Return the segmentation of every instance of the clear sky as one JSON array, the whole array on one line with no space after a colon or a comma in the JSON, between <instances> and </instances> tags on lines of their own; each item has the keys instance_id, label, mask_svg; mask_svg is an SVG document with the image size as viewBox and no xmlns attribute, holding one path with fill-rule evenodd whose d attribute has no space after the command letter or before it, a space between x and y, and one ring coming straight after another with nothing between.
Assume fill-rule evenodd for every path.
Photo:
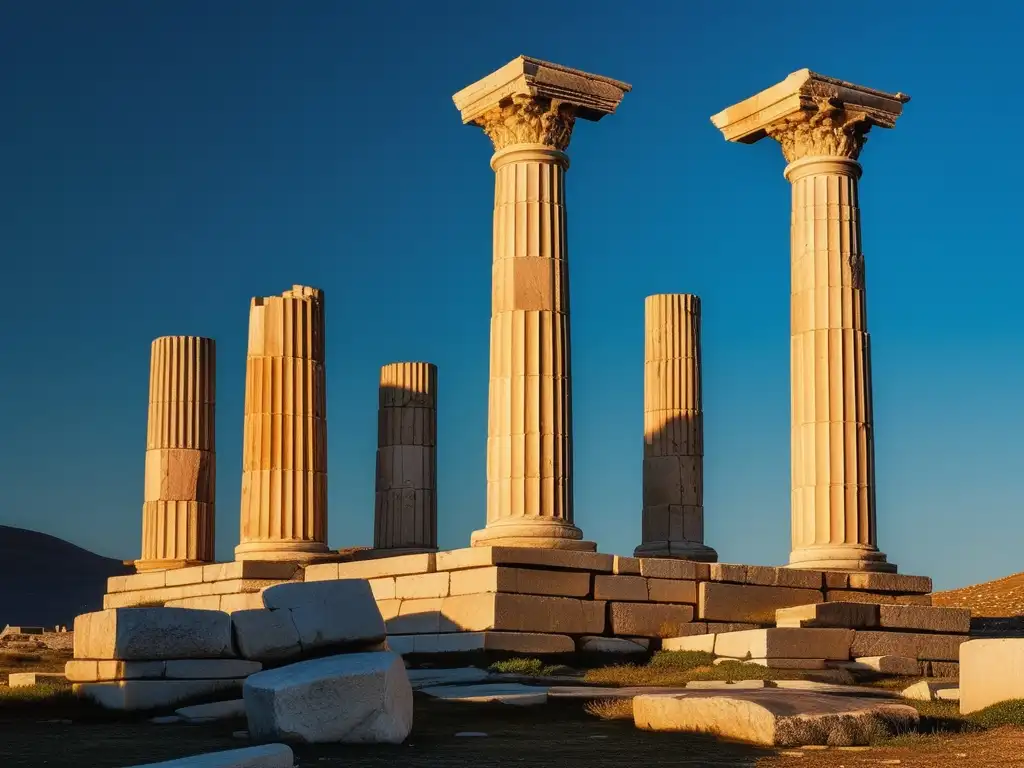
<instances>
[{"instance_id":1,"label":"clear sky","mask_svg":"<svg viewBox=\"0 0 1024 768\"><path fill-rule=\"evenodd\" d=\"M0 277L0 523L46 531L109 556L139 555L149 346L157 335L202 334L218 341L218 556L229 559L238 538L243 383L249 298L308 283L327 293L330 546L371 545L378 366L394 360L429 360L439 365L439 537L442 548L466 546L471 530L483 526L493 180L490 143L479 129L462 126L450 95L522 53L627 81L635 86L612 117L575 127L568 180L574 382L576 521L602 551L629 554L640 539L644 296L689 291L703 298L706 457L705 538L727 562L782 564L789 553L789 195L780 148L770 140L749 147L725 142L708 117L802 68L913 97L895 131L874 130L862 155L861 198L873 356L879 543L902 572L932 575L941 589L1024 571L1024 396L1020 178L1024 177L1020 53L1024 7L1012 2L727 2L702 1L501 3L268 1L0 0Z\"/></svg>"}]
</instances>

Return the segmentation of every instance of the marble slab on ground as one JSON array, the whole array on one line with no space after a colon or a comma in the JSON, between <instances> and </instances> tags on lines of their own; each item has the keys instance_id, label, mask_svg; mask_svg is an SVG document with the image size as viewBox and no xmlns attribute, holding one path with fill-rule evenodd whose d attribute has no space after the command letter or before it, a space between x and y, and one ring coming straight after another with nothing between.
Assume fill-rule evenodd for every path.
<instances>
[{"instance_id":1,"label":"marble slab on ground","mask_svg":"<svg viewBox=\"0 0 1024 768\"><path fill-rule=\"evenodd\" d=\"M291 768L294 763L293 751L285 744L268 744L259 746L194 755L175 760L134 766L134 768Z\"/></svg>"},{"instance_id":2,"label":"marble slab on ground","mask_svg":"<svg viewBox=\"0 0 1024 768\"><path fill-rule=\"evenodd\" d=\"M413 690L418 690L429 687L448 685L462 685L483 682L489 678L489 672L473 667L465 667L463 668L437 669L410 669L406 671Z\"/></svg>"},{"instance_id":3,"label":"marble slab on ground","mask_svg":"<svg viewBox=\"0 0 1024 768\"><path fill-rule=\"evenodd\" d=\"M522 706L547 703L548 687L524 685L517 683L483 683L473 685L448 685L423 688L421 693L435 698L453 702L476 703L494 702Z\"/></svg>"},{"instance_id":4,"label":"marble slab on ground","mask_svg":"<svg viewBox=\"0 0 1024 768\"><path fill-rule=\"evenodd\" d=\"M758 744L788 747L814 745L849 746L866 745L883 729L915 730L919 719L917 711L912 707L875 698L838 696L827 693L770 688L741 690L725 693L718 691L697 691L671 695L642 695L634 699L634 723L643 730L708 733Z\"/></svg>"},{"instance_id":5,"label":"marble slab on ground","mask_svg":"<svg viewBox=\"0 0 1024 768\"><path fill-rule=\"evenodd\" d=\"M192 723L202 723L228 719L244 718L246 714L244 699L231 700L188 706L175 710L175 715L185 722Z\"/></svg>"}]
</instances>

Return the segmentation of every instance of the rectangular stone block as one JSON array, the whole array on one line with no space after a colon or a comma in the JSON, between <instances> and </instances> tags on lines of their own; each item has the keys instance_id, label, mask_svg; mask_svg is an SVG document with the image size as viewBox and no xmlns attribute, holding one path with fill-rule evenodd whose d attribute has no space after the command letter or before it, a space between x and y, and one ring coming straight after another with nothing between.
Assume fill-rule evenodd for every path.
<instances>
[{"instance_id":1,"label":"rectangular stone block","mask_svg":"<svg viewBox=\"0 0 1024 768\"><path fill-rule=\"evenodd\" d=\"M175 600L170 600L164 603L164 607L169 608L175 608L195 610L216 611L220 611L223 599L230 596L207 595L207 596L188 597Z\"/></svg>"},{"instance_id":2,"label":"rectangular stone block","mask_svg":"<svg viewBox=\"0 0 1024 768\"><path fill-rule=\"evenodd\" d=\"M707 620L748 622L753 623L773 623L776 611L780 608L822 602L822 593L818 590L733 584L716 582L704 582L699 585L699 618Z\"/></svg>"},{"instance_id":3,"label":"rectangular stone block","mask_svg":"<svg viewBox=\"0 0 1024 768\"><path fill-rule=\"evenodd\" d=\"M499 566L465 569L445 572L450 574L449 594L453 596L491 592L496 592L573 597L585 597L590 594L591 584L591 574L587 572L548 570Z\"/></svg>"},{"instance_id":4,"label":"rectangular stone block","mask_svg":"<svg viewBox=\"0 0 1024 768\"><path fill-rule=\"evenodd\" d=\"M647 580L641 576L617 575L595 575L594 580L594 598L600 600L637 601L645 603L648 599L648 593Z\"/></svg>"},{"instance_id":5,"label":"rectangular stone block","mask_svg":"<svg viewBox=\"0 0 1024 768\"><path fill-rule=\"evenodd\" d=\"M384 618L388 634L427 634L459 631L458 625L443 619L442 608L443 601L451 598L427 598L423 599L382 601L378 605ZM389 617L386 613L394 610L394 615Z\"/></svg>"},{"instance_id":6,"label":"rectangular stone block","mask_svg":"<svg viewBox=\"0 0 1024 768\"><path fill-rule=\"evenodd\" d=\"M895 604L904 605L933 606L933 596L930 594L922 594L920 595L897 595L895 599Z\"/></svg>"},{"instance_id":7,"label":"rectangular stone block","mask_svg":"<svg viewBox=\"0 0 1024 768\"><path fill-rule=\"evenodd\" d=\"M369 580L370 587L375 600L379 601L396 599L396 584L395 577L386 577L382 578Z\"/></svg>"},{"instance_id":8,"label":"rectangular stone block","mask_svg":"<svg viewBox=\"0 0 1024 768\"><path fill-rule=\"evenodd\" d=\"M169 571L151 571L140 573L108 578L108 592L121 591L134 591L161 588L166 586L166 575ZM119 589L112 589L111 586L119 586Z\"/></svg>"},{"instance_id":9,"label":"rectangular stone block","mask_svg":"<svg viewBox=\"0 0 1024 768\"><path fill-rule=\"evenodd\" d=\"M244 680L222 680L135 680L74 684L73 689L75 693L89 698L108 709L131 711L145 710L170 707L188 699L231 691L241 691Z\"/></svg>"},{"instance_id":10,"label":"rectangular stone block","mask_svg":"<svg viewBox=\"0 0 1024 768\"><path fill-rule=\"evenodd\" d=\"M165 661L163 677L167 679L227 679L243 678L260 671L262 667L261 662L241 659L178 659Z\"/></svg>"},{"instance_id":11,"label":"rectangular stone block","mask_svg":"<svg viewBox=\"0 0 1024 768\"><path fill-rule=\"evenodd\" d=\"M846 572L825 572L824 576L825 580L825 588L829 590L836 589L847 589L849 586L849 574Z\"/></svg>"},{"instance_id":12,"label":"rectangular stone block","mask_svg":"<svg viewBox=\"0 0 1024 768\"><path fill-rule=\"evenodd\" d=\"M754 566L746 566L746 572L745 583L753 585L804 588L819 590L824 586L824 574L820 571L797 569L782 567Z\"/></svg>"},{"instance_id":13,"label":"rectangular stone block","mask_svg":"<svg viewBox=\"0 0 1024 768\"><path fill-rule=\"evenodd\" d=\"M798 659L776 658L752 658L743 663L754 664L772 669L822 670L826 668L827 661L823 659Z\"/></svg>"},{"instance_id":14,"label":"rectangular stone block","mask_svg":"<svg viewBox=\"0 0 1024 768\"><path fill-rule=\"evenodd\" d=\"M697 604L697 583L693 581L658 579L647 579L648 591L648 601L662 603L686 603Z\"/></svg>"},{"instance_id":15,"label":"rectangular stone block","mask_svg":"<svg viewBox=\"0 0 1024 768\"><path fill-rule=\"evenodd\" d=\"M930 607L906 605L884 605L879 607L880 626L889 629L903 629L950 634L969 634L971 613L968 609L941 607Z\"/></svg>"},{"instance_id":16,"label":"rectangular stone block","mask_svg":"<svg viewBox=\"0 0 1024 768\"><path fill-rule=\"evenodd\" d=\"M1004 638L1000 639L979 639L964 643L960 649L959 685L960 691L960 711L965 715L1007 700L1024 699L1024 638Z\"/></svg>"},{"instance_id":17,"label":"rectangular stone block","mask_svg":"<svg viewBox=\"0 0 1024 768\"><path fill-rule=\"evenodd\" d=\"M611 573L614 560L613 556L590 552L520 547L473 547L437 553L436 570L454 570L501 565L515 565L532 566L571 570L580 570L607 573Z\"/></svg>"},{"instance_id":18,"label":"rectangular stone block","mask_svg":"<svg viewBox=\"0 0 1024 768\"><path fill-rule=\"evenodd\" d=\"M220 612L163 607L157 608L115 609L83 614L75 618L74 628L74 657L82 659L157 660L200 658L221 658L234 656L230 616Z\"/></svg>"},{"instance_id":19,"label":"rectangular stone block","mask_svg":"<svg viewBox=\"0 0 1024 768\"><path fill-rule=\"evenodd\" d=\"M620 575L641 575L640 562L639 558L631 557L626 557L614 555L612 573Z\"/></svg>"},{"instance_id":20,"label":"rectangular stone block","mask_svg":"<svg viewBox=\"0 0 1024 768\"><path fill-rule=\"evenodd\" d=\"M165 582L166 586L180 586L201 583L203 582L204 570L205 566L200 565L166 571L165 578Z\"/></svg>"},{"instance_id":21,"label":"rectangular stone block","mask_svg":"<svg viewBox=\"0 0 1024 768\"><path fill-rule=\"evenodd\" d=\"M22 672L8 674L8 688L12 688L30 687L42 684L57 684L66 683L69 681L63 673L41 672Z\"/></svg>"},{"instance_id":22,"label":"rectangular stone block","mask_svg":"<svg viewBox=\"0 0 1024 768\"><path fill-rule=\"evenodd\" d=\"M609 604L608 613L611 633L620 636L629 636L670 638L679 636L681 628L692 621L694 610L692 605L680 605L645 603L614 602Z\"/></svg>"},{"instance_id":23,"label":"rectangular stone block","mask_svg":"<svg viewBox=\"0 0 1024 768\"><path fill-rule=\"evenodd\" d=\"M576 649L572 638L564 635L520 632L460 632L451 633L416 635L401 635L389 636L388 643L393 651L405 655L416 653L434 654L438 653L461 653L486 650L538 655L571 653Z\"/></svg>"},{"instance_id":24,"label":"rectangular stone block","mask_svg":"<svg viewBox=\"0 0 1024 768\"><path fill-rule=\"evenodd\" d=\"M719 563L710 563L709 568L710 580L733 583L745 584L747 566L739 564Z\"/></svg>"},{"instance_id":25,"label":"rectangular stone block","mask_svg":"<svg viewBox=\"0 0 1024 768\"><path fill-rule=\"evenodd\" d=\"M227 594L219 596L219 610L229 614L245 610L257 610L263 608L262 596L261 592L246 592L248 593Z\"/></svg>"},{"instance_id":26,"label":"rectangular stone block","mask_svg":"<svg viewBox=\"0 0 1024 768\"><path fill-rule=\"evenodd\" d=\"M239 561L211 564L202 566L203 582L212 582L259 579L281 581L291 580L299 574L300 568L296 563L252 560Z\"/></svg>"},{"instance_id":27,"label":"rectangular stone block","mask_svg":"<svg viewBox=\"0 0 1024 768\"><path fill-rule=\"evenodd\" d=\"M928 667L923 671L926 676L937 678L954 679L959 677L960 664L956 662L931 661L922 663L922 667Z\"/></svg>"},{"instance_id":28,"label":"rectangular stone block","mask_svg":"<svg viewBox=\"0 0 1024 768\"><path fill-rule=\"evenodd\" d=\"M346 579L372 579L390 576L431 573L435 571L435 553L419 553L406 555L382 557L371 559L338 563L337 578ZM307 567L307 572L319 566Z\"/></svg>"},{"instance_id":29,"label":"rectangular stone block","mask_svg":"<svg viewBox=\"0 0 1024 768\"><path fill-rule=\"evenodd\" d=\"M234 580L228 580L210 583L210 594L217 595L223 595L247 593L257 593L269 587L284 583L280 580L264 579L238 579ZM189 587L183 587L184 591Z\"/></svg>"},{"instance_id":30,"label":"rectangular stone block","mask_svg":"<svg viewBox=\"0 0 1024 768\"><path fill-rule=\"evenodd\" d=\"M849 573L849 585L851 589L908 594L926 594L932 591L932 578L926 577L887 573L861 572Z\"/></svg>"},{"instance_id":31,"label":"rectangular stone block","mask_svg":"<svg viewBox=\"0 0 1024 768\"><path fill-rule=\"evenodd\" d=\"M848 660L854 634L853 630L841 629L774 628L715 634L714 651L716 655L739 659L758 658Z\"/></svg>"},{"instance_id":32,"label":"rectangular stone block","mask_svg":"<svg viewBox=\"0 0 1024 768\"><path fill-rule=\"evenodd\" d=\"M481 631L490 630L563 634L602 634L605 623L605 603L601 601L583 601L571 598L496 593L490 594L467 595L444 598L442 609L442 631ZM447 630L443 628L446 624L455 628Z\"/></svg>"},{"instance_id":33,"label":"rectangular stone block","mask_svg":"<svg viewBox=\"0 0 1024 768\"><path fill-rule=\"evenodd\" d=\"M714 653L715 638L715 634L696 634L689 636L680 636L663 639L661 644L662 650L673 651L697 651L709 653Z\"/></svg>"},{"instance_id":34,"label":"rectangular stone block","mask_svg":"<svg viewBox=\"0 0 1024 768\"><path fill-rule=\"evenodd\" d=\"M307 582L335 580L339 578L339 574L338 563L321 563L317 564L308 565L303 568L303 580Z\"/></svg>"},{"instance_id":35,"label":"rectangular stone block","mask_svg":"<svg viewBox=\"0 0 1024 768\"><path fill-rule=\"evenodd\" d=\"M107 594L121 592L126 590L127 575L123 575L119 576L108 577L106 590Z\"/></svg>"},{"instance_id":36,"label":"rectangular stone block","mask_svg":"<svg viewBox=\"0 0 1024 768\"><path fill-rule=\"evenodd\" d=\"M395 592L394 596L398 599L414 599L446 597L449 593L449 572L435 572L395 577Z\"/></svg>"},{"instance_id":37,"label":"rectangular stone block","mask_svg":"<svg viewBox=\"0 0 1024 768\"><path fill-rule=\"evenodd\" d=\"M78 660L66 662L64 674L69 682L99 682L125 680L142 680L177 679L198 680L243 678L261 670L262 666L259 662L236 659L183 659L160 661Z\"/></svg>"},{"instance_id":38,"label":"rectangular stone block","mask_svg":"<svg viewBox=\"0 0 1024 768\"><path fill-rule=\"evenodd\" d=\"M930 661L958 661L960 645L969 639L967 635L949 635L923 634L887 631L856 631L851 651L852 657L879 656L901 656Z\"/></svg>"},{"instance_id":39,"label":"rectangular stone block","mask_svg":"<svg viewBox=\"0 0 1024 768\"><path fill-rule=\"evenodd\" d=\"M866 629L879 627L879 606L875 604L833 602L783 608L776 611L776 626L781 627L803 627Z\"/></svg>"},{"instance_id":40,"label":"rectangular stone block","mask_svg":"<svg viewBox=\"0 0 1024 768\"><path fill-rule=\"evenodd\" d=\"M651 578L691 580L706 580L710 578L710 564L691 561L663 558L640 558L640 571L643 576Z\"/></svg>"},{"instance_id":41,"label":"rectangular stone block","mask_svg":"<svg viewBox=\"0 0 1024 768\"><path fill-rule=\"evenodd\" d=\"M741 631L764 628L761 624L738 622L706 622L707 630L708 634L713 634L729 632Z\"/></svg>"},{"instance_id":42,"label":"rectangular stone block","mask_svg":"<svg viewBox=\"0 0 1024 768\"><path fill-rule=\"evenodd\" d=\"M888 593L875 593L852 590L828 590L826 593L826 602L853 603L876 604L874 605L887 604L895 604L898 596Z\"/></svg>"}]
</instances>

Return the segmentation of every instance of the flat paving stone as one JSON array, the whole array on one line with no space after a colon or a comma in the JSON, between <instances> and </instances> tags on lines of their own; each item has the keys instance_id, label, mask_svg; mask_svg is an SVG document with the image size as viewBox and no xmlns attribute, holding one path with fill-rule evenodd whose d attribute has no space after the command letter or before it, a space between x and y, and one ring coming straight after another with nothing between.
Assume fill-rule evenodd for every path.
<instances>
[{"instance_id":1,"label":"flat paving stone","mask_svg":"<svg viewBox=\"0 0 1024 768\"><path fill-rule=\"evenodd\" d=\"M476 703L495 702L521 706L526 706L546 703L549 689L545 687L524 685L515 683L485 683L476 685L458 685L429 687L421 689L422 694L447 701Z\"/></svg>"},{"instance_id":2,"label":"flat paving stone","mask_svg":"<svg viewBox=\"0 0 1024 768\"><path fill-rule=\"evenodd\" d=\"M867 744L882 729L915 730L919 720L918 712L908 705L867 697L841 696L819 692L767 688L739 690L730 692L699 690L679 695L645 695L634 698L634 723L643 730L706 733L768 746L789 747L808 745L855 746Z\"/></svg>"},{"instance_id":3,"label":"flat paving stone","mask_svg":"<svg viewBox=\"0 0 1024 768\"><path fill-rule=\"evenodd\" d=\"M442 669L410 669L406 671L413 690L419 690L423 688L445 685L461 685L482 682L488 679L490 675L487 671L473 667Z\"/></svg>"}]
</instances>

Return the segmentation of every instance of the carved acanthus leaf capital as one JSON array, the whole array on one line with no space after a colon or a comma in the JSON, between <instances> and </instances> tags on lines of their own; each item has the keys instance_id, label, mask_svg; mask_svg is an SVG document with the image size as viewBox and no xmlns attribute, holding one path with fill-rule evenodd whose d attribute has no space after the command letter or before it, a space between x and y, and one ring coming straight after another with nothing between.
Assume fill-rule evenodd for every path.
<instances>
[{"instance_id":1,"label":"carved acanthus leaf capital","mask_svg":"<svg viewBox=\"0 0 1024 768\"><path fill-rule=\"evenodd\" d=\"M802 111L782 119L766 128L767 135L779 142L786 160L790 162L809 156L830 156L857 159L867 139L866 135L872 125L867 113L848 108L835 95L824 93L814 98L815 109Z\"/></svg>"},{"instance_id":2,"label":"carved acanthus leaf capital","mask_svg":"<svg viewBox=\"0 0 1024 768\"><path fill-rule=\"evenodd\" d=\"M571 104L547 98L524 95L515 95L508 101L483 113L472 122L481 127L491 140L496 151L512 145L525 143L542 144L561 151L567 150L576 118L575 107Z\"/></svg>"}]
</instances>

